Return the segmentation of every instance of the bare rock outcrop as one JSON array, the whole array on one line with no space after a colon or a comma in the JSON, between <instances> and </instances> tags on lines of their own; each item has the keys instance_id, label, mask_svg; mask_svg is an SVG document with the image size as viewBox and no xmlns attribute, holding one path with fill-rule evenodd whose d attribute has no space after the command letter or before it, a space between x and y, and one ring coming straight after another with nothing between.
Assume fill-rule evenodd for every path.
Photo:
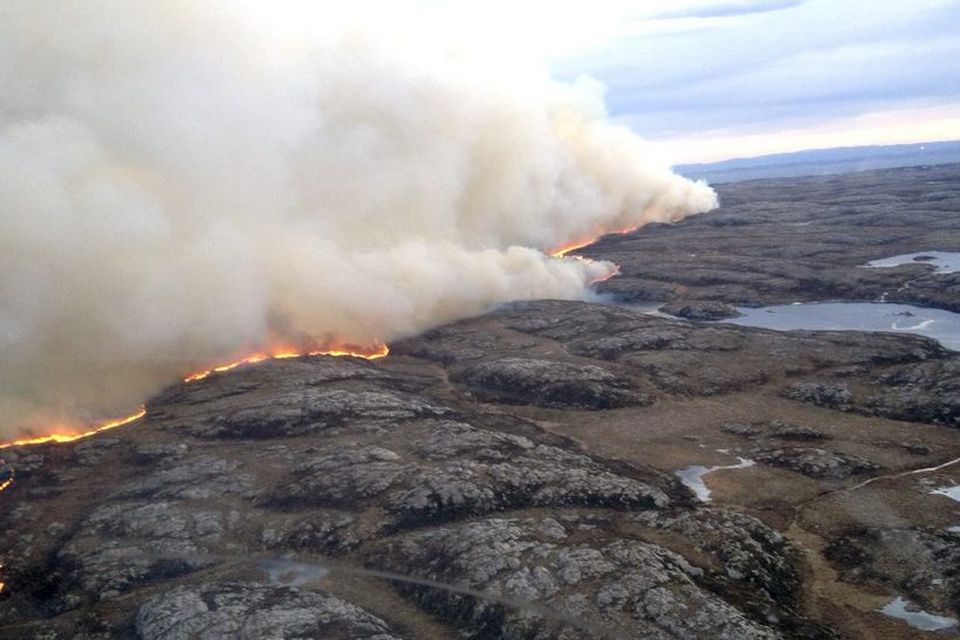
<instances>
[{"instance_id":1,"label":"bare rock outcrop","mask_svg":"<svg viewBox=\"0 0 960 640\"><path fill-rule=\"evenodd\" d=\"M245 583L228 582L178 587L150 598L139 607L136 616L136 631L141 640L176 640L201 637L207 640L261 640L294 638L308 640L397 640L402 637L395 633L385 621L357 606L329 594L286 587L257 585Z\"/></svg>"},{"instance_id":2,"label":"bare rock outcrop","mask_svg":"<svg viewBox=\"0 0 960 640\"><path fill-rule=\"evenodd\" d=\"M856 475L872 473L880 469L877 465L864 458L818 448L792 447L786 447L777 449L757 450L752 455L754 459L769 465L788 469L804 475L819 479L842 480Z\"/></svg>"}]
</instances>

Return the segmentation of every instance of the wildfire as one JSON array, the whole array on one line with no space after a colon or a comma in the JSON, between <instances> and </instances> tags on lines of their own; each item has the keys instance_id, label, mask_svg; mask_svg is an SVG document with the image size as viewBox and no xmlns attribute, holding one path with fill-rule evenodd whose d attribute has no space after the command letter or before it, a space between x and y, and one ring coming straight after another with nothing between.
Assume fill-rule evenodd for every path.
<instances>
[{"instance_id":1,"label":"wildfire","mask_svg":"<svg viewBox=\"0 0 960 640\"><path fill-rule=\"evenodd\" d=\"M346 344L312 351L297 351L284 348L273 352L254 354L236 361L193 373L183 379L188 383L205 379L214 373L229 371L245 364L253 364L272 359L285 359L306 356L317 356L356 357L373 360L385 357L389 354L389 347L379 341L367 347ZM129 424L143 418L148 412L142 405L134 414L102 423L86 431L57 433L14 441L0 444L0 450L12 447L50 443L65 443L89 437L102 432ZM6 490L13 482L12 477L0 483L0 491Z\"/></svg>"},{"instance_id":2,"label":"wildfire","mask_svg":"<svg viewBox=\"0 0 960 640\"><path fill-rule=\"evenodd\" d=\"M91 429L83 432L67 433L57 433L0 444L0 449L18 446L51 443L65 443L92 436L98 433L126 425L136 421L145 416L147 412L145 407L141 406L135 413L124 417L115 419L102 423Z\"/></svg>"},{"instance_id":3,"label":"wildfire","mask_svg":"<svg viewBox=\"0 0 960 640\"><path fill-rule=\"evenodd\" d=\"M557 248L547 251L548 255L555 258L564 258L578 260L588 262L594 262L588 258L577 255L570 256L568 254L579 249L592 245L604 235L612 235L616 234L621 235L635 231L638 227L633 227L611 232L608 234L599 234L586 240L575 241ZM590 285L598 284L612 278L620 273L620 269L619 265L615 265L605 274L595 277L590 281Z\"/></svg>"},{"instance_id":4,"label":"wildfire","mask_svg":"<svg viewBox=\"0 0 960 640\"><path fill-rule=\"evenodd\" d=\"M552 257L565 257L570 253L579 249L589 246L593 244L605 235L624 235L636 231L639 227L636 226L604 233L599 233L587 239L583 239L571 242L562 246L548 250L547 253Z\"/></svg>"},{"instance_id":5,"label":"wildfire","mask_svg":"<svg viewBox=\"0 0 960 640\"><path fill-rule=\"evenodd\" d=\"M388 346L378 341L369 347L364 347L353 345L344 345L322 350L300 352L289 350L284 350L267 353L260 353L245 357L239 360L190 374L183 379L188 383L202 380L213 374L231 370L243 365L257 363L271 359L285 359L306 356L315 356L356 357L371 360L382 358L389 354Z\"/></svg>"},{"instance_id":6,"label":"wildfire","mask_svg":"<svg viewBox=\"0 0 960 640\"><path fill-rule=\"evenodd\" d=\"M272 359L285 359L306 356L316 356L355 357L371 360L386 357L389 353L389 347L381 342L375 342L369 346L343 344L316 350L300 350L285 348L250 355L238 360L191 373L182 379L186 383L196 382L207 378L213 374L229 371L244 365L254 364ZM83 432L56 433L4 443L0 443L0 450L11 447L50 443L65 443L89 437L102 432L132 423L144 417L148 411L142 405L134 414L108 421ZM604 234L598 234L588 239L575 241L546 252L553 257L567 257L569 253L593 244ZM595 279L591 284L611 278L618 273L619 268L614 268L610 273ZM0 482L0 492L13 484L13 478ZM610 234L625 234L634 231L636 227L610 232ZM578 256L568 256L575 259L585 259Z\"/></svg>"},{"instance_id":7,"label":"wildfire","mask_svg":"<svg viewBox=\"0 0 960 640\"><path fill-rule=\"evenodd\" d=\"M608 273L596 277L590 281L591 286L592 285L604 282L620 274L620 269L621 269L619 265L614 264Z\"/></svg>"},{"instance_id":8,"label":"wildfire","mask_svg":"<svg viewBox=\"0 0 960 640\"><path fill-rule=\"evenodd\" d=\"M549 250L548 253L551 257L564 257L568 254L579 249L586 247L594 243L598 238L593 238L585 241L579 241L564 245L562 247Z\"/></svg>"}]
</instances>

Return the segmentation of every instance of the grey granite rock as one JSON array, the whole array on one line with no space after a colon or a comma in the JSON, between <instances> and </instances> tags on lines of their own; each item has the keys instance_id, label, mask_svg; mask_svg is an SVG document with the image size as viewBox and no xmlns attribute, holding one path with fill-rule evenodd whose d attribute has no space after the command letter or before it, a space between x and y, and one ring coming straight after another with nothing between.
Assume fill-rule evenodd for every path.
<instances>
[{"instance_id":1,"label":"grey granite rock","mask_svg":"<svg viewBox=\"0 0 960 640\"><path fill-rule=\"evenodd\" d=\"M332 446L321 450L293 469L291 479L281 484L266 501L280 509L307 504L329 507L357 506L375 503L392 515L395 527L508 509L541 506L601 506L618 509L663 508L672 501L664 491L651 483L609 471L588 457L553 446L537 444L524 437L492 432L464 423L445 421L420 421L403 430L404 446L413 449L404 455L380 446Z\"/></svg>"},{"instance_id":2,"label":"grey granite rock","mask_svg":"<svg viewBox=\"0 0 960 640\"><path fill-rule=\"evenodd\" d=\"M885 416L898 419L943 424L950 426L960 426L960 360L928 362L907 366L891 372L879 379L879 384L874 387L874 393L865 401L863 409Z\"/></svg>"},{"instance_id":3,"label":"grey granite rock","mask_svg":"<svg viewBox=\"0 0 960 640\"><path fill-rule=\"evenodd\" d=\"M153 596L139 607L136 617L136 630L141 640L184 640L201 637L207 640L395 640L400 638L385 621L357 606L336 597L320 592L302 591L293 588L231 582L215 582L192 586L182 586Z\"/></svg>"},{"instance_id":4,"label":"grey granite rock","mask_svg":"<svg viewBox=\"0 0 960 640\"><path fill-rule=\"evenodd\" d=\"M863 458L818 448L784 447L784 448L753 451L751 455L756 460L772 466L786 468L810 477L821 479L840 480L856 475L871 473L878 470L879 466Z\"/></svg>"},{"instance_id":5,"label":"grey granite rock","mask_svg":"<svg viewBox=\"0 0 960 640\"><path fill-rule=\"evenodd\" d=\"M714 301L693 301L679 300L664 305L660 310L665 313L690 320L701 321L713 321L737 317L741 315L733 306L722 302Z\"/></svg>"},{"instance_id":6,"label":"grey granite rock","mask_svg":"<svg viewBox=\"0 0 960 640\"><path fill-rule=\"evenodd\" d=\"M692 546L699 552L708 554L714 559L716 568L710 571L711 578L730 590L747 588L752 591L752 596L748 601L758 617L769 619L780 617L783 609L791 609L797 605L801 590L801 579L797 569L795 553L782 535L757 519L726 508L712 508L693 511L650 511L632 516L634 521L658 531L668 532L678 551Z\"/></svg>"},{"instance_id":7,"label":"grey granite rock","mask_svg":"<svg viewBox=\"0 0 960 640\"><path fill-rule=\"evenodd\" d=\"M454 379L464 385L480 398L509 403L531 403L541 406L566 408L605 409L633 405L642 405L651 403L650 398L636 390L629 380L599 366L528 358L501 358L494 362L481 363L464 368L455 374Z\"/></svg>"},{"instance_id":8,"label":"grey granite rock","mask_svg":"<svg viewBox=\"0 0 960 640\"><path fill-rule=\"evenodd\" d=\"M66 544L57 555L59 570L48 575L46 580L60 593L47 604L56 611L70 610L87 601L111 599L146 583L175 578L216 563L204 555L204 549L190 540L176 539L161 539L145 541L99 541L85 537L77 537Z\"/></svg>"},{"instance_id":9,"label":"grey granite rock","mask_svg":"<svg viewBox=\"0 0 960 640\"><path fill-rule=\"evenodd\" d=\"M81 441L74 446L74 455L78 464L82 466L95 466L101 464L117 454L116 450L121 441L115 438L99 438L95 440Z\"/></svg>"},{"instance_id":10,"label":"grey granite rock","mask_svg":"<svg viewBox=\"0 0 960 640\"><path fill-rule=\"evenodd\" d=\"M578 518L555 519L492 518L410 534L385 544L370 559L376 565L436 582L457 584L492 596L478 598L424 586L403 587L417 602L445 618L459 621L469 638L496 637L550 638L559 637L601 638L612 625L631 637L658 638L777 638L780 634L735 609L697 582L704 572L663 547L597 530L588 537L578 535ZM529 602L543 603L540 607L503 607L503 600L516 603ZM555 612L576 611L572 618Z\"/></svg>"},{"instance_id":11,"label":"grey granite rock","mask_svg":"<svg viewBox=\"0 0 960 640\"><path fill-rule=\"evenodd\" d=\"M818 382L800 382L792 384L784 391L784 395L788 398L820 406L832 408L843 408L848 407L852 399L852 395L846 383Z\"/></svg>"},{"instance_id":12,"label":"grey granite rock","mask_svg":"<svg viewBox=\"0 0 960 640\"><path fill-rule=\"evenodd\" d=\"M823 432L805 425L801 425L779 421L773 421L766 424L768 435L773 438L784 440L809 441L826 439L827 437Z\"/></svg>"},{"instance_id":13,"label":"grey granite rock","mask_svg":"<svg viewBox=\"0 0 960 640\"><path fill-rule=\"evenodd\" d=\"M863 528L845 532L829 545L826 556L840 572L841 577L844 581L877 589L896 592L928 611L960 617L960 533L909 528L880 529L876 528Z\"/></svg>"},{"instance_id":14,"label":"grey granite rock","mask_svg":"<svg viewBox=\"0 0 960 640\"><path fill-rule=\"evenodd\" d=\"M190 428L193 434L201 437L252 438L265 438L304 435L337 427L347 421L362 419L375 422L394 422L425 415L441 415L447 412L445 408L431 404L418 397L383 391L354 391L313 387L306 387L301 390L263 399L240 402L226 412Z\"/></svg>"},{"instance_id":15,"label":"grey granite rock","mask_svg":"<svg viewBox=\"0 0 960 640\"><path fill-rule=\"evenodd\" d=\"M764 429L759 426L751 424L732 423L728 423L721 426L721 430L726 433L746 438L755 438L765 433Z\"/></svg>"},{"instance_id":16,"label":"grey granite rock","mask_svg":"<svg viewBox=\"0 0 960 640\"><path fill-rule=\"evenodd\" d=\"M199 456L177 462L172 465L153 472L140 479L136 479L123 486L114 493L115 497L125 499L142 498L165 499L173 498L204 499L219 495L250 493L253 489L254 483L252 477L239 470L240 464L211 456Z\"/></svg>"}]
</instances>

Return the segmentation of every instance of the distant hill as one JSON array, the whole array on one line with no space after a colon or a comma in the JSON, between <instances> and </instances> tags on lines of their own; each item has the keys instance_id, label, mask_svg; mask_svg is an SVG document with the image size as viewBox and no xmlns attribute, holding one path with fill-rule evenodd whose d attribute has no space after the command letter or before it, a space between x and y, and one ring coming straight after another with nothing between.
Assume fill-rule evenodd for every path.
<instances>
[{"instance_id":1,"label":"distant hill","mask_svg":"<svg viewBox=\"0 0 960 640\"><path fill-rule=\"evenodd\" d=\"M677 165L674 170L685 176L714 183L732 182L762 178L789 177L836 174L879 169L940 164L960 163L960 141L930 143L821 149L736 159L712 163Z\"/></svg>"}]
</instances>

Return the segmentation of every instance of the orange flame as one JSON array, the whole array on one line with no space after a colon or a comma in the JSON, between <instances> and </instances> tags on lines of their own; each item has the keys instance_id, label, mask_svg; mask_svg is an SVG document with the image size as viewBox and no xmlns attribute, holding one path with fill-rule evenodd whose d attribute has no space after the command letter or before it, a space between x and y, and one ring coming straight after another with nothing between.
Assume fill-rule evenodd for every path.
<instances>
[{"instance_id":1,"label":"orange flame","mask_svg":"<svg viewBox=\"0 0 960 640\"><path fill-rule=\"evenodd\" d=\"M0 444L1 449L17 446L51 443L63 443L70 442L91 436L99 433L135 422L145 416L147 412L145 407L141 406L136 413L102 423L87 431L74 433L57 433Z\"/></svg>"},{"instance_id":2,"label":"orange flame","mask_svg":"<svg viewBox=\"0 0 960 640\"><path fill-rule=\"evenodd\" d=\"M606 235L624 235L637 230L640 226L635 226L618 230L603 232L598 232L593 236L586 239L577 240L546 251L549 256L558 258L567 256L571 252L584 248L593 244Z\"/></svg>"},{"instance_id":3,"label":"orange flame","mask_svg":"<svg viewBox=\"0 0 960 640\"><path fill-rule=\"evenodd\" d=\"M605 274L598 276L594 278L590 281L590 285L598 284L606 281L620 274L621 269L619 265L614 264L610 270Z\"/></svg>"},{"instance_id":4,"label":"orange flame","mask_svg":"<svg viewBox=\"0 0 960 640\"><path fill-rule=\"evenodd\" d=\"M227 364L217 366L209 369L193 373L185 377L183 381L187 383L202 380L216 372L223 372L228 371L244 364L252 364L266 360L271 356L260 354L256 354Z\"/></svg>"},{"instance_id":5,"label":"orange flame","mask_svg":"<svg viewBox=\"0 0 960 640\"><path fill-rule=\"evenodd\" d=\"M202 380L215 373L228 371L245 364L253 364L270 359L285 359L306 356L319 356L324 355L341 357L348 356L373 360L385 357L390 353L387 345L378 341L367 347L346 344L319 350L303 352L285 349L272 352L254 354L233 362L193 373L183 379L187 383ZM142 405L138 411L128 416L104 422L89 430L82 432L53 433L48 435L22 439L0 444L0 450L11 447L50 443L65 443L89 437L99 433L135 422L147 414L146 408ZM13 482L12 478L0 484L0 491L6 489Z\"/></svg>"},{"instance_id":6,"label":"orange flame","mask_svg":"<svg viewBox=\"0 0 960 640\"><path fill-rule=\"evenodd\" d=\"M286 359L304 356L315 356L356 357L371 360L382 358L389 354L388 346L380 342L376 342L369 347L363 347L352 345L344 345L328 349L303 352L288 350L278 351L270 353L260 353L249 356L236 361L192 373L184 378L184 382L188 383L202 380L213 374L232 370L242 365L258 363L270 359Z\"/></svg>"},{"instance_id":7,"label":"orange flame","mask_svg":"<svg viewBox=\"0 0 960 640\"><path fill-rule=\"evenodd\" d=\"M605 235L623 235L635 231L638 227L632 227L598 235L586 240L576 241L548 251L548 255L555 258L564 258L589 262L594 262L588 258L577 255L570 256L569 253L591 245ZM620 265L613 265L613 267L605 274L593 278L588 284L592 285L603 282L612 278L620 273Z\"/></svg>"},{"instance_id":8,"label":"orange flame","mask_svg":"<svg viewBox=\"0 0 960 640\"><path fill-rule=\"evenodd\" d=\"M549 256L557 258L564 257L568 254L579 249L586 247L594 243L597 238L592 238L585 241L576 241L548 251Z\"/></svg>"},{"instance_id":9,"label":"orange flame","mask_svg":"<svg viewBox=\"0 0 960 640\"><path fill-rule=\"evenodd\" d=\"M14 480L13 478L9 478L0 484L0 492L2 492L6 489L13 484ZM0 591L2 591L2 583L0 583Z\"/></svg>"}]
</instances>

